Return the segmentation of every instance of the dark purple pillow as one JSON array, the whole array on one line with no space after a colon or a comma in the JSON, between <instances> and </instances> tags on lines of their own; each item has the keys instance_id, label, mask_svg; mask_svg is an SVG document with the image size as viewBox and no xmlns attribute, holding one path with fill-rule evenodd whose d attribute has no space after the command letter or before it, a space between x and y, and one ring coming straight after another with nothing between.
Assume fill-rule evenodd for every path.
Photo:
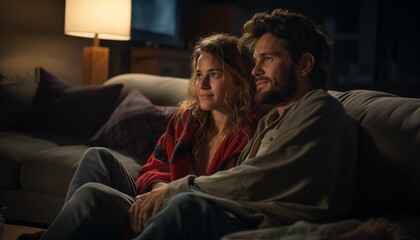
<instances>
[{"instance_id":1,"label":"dark purple pillow","mask_svg":"<svg viewBox=\"0 0 420 240\"><path fill-rule=\"evenodd\" d=\"M105 86L100 85L96 86L75 86L41 68L40 69L40 81L27 117L24 124L27 130L69 135L87 138L92 137L108 119L115 107L116 102L122 89L122 84L109 85Z\"/></svg>"},{"instance_id":2,"label":"dark purple pillow","mask_svg":"<svg viewBox=\"0 0 420 240\"><path fill-rule=\"evenodd\" d=\"M154 105L136 89L132 89L126 97L115 110L107 122L88 143L93 146L100 146L124 150L130 154L144 160L145 155L152 152L160 136L165 132L169 119L170 113L174 111L176 107L163 107Z\"/></svg>"}]
</instances>

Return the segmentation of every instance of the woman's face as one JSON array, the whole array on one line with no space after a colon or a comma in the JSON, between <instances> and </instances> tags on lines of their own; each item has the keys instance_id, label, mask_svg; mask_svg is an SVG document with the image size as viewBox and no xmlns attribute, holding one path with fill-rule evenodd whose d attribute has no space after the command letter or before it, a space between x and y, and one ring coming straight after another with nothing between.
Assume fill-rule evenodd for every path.
<instances>
[{"instance_id":1,"label":"woman's face","mask_svg":"<svg viewBox=\"0 0 420 240\"><path fill-rule=\"evenodd\" d=\"M202 52L197 62L195 91L199 99L202 110L207 111L219 111L224 113L228 113L232 110L229 106L233 105L233 101L238 90L238 86L234 82L231 72L224 72L222 67L211 53L206 52Z\"/></svg>"}]
</instances>

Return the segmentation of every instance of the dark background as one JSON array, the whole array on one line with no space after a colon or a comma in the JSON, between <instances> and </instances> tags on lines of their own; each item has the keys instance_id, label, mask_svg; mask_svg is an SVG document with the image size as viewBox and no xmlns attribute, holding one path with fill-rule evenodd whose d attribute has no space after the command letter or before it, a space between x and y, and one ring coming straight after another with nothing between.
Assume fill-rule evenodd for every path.
<instances>
[{"instance_id":1,"label":"dark background","mask_svg":"<svg viewBox=\"0 0 420 240\"><path fill-rule=\"evenodd\" d=\"M359 88L385 91L409 97L420 97L419 51L420 3L414 0L391 0L387 1L373 0L226 0L179 0L179 44L169 48L190 52L194 43L199 36L214 31L240 35L240 30L244 22L252 17L255 12L266 11L277 8L285 8L301 13L327 28L334 36L331 89L342 90ZM64 20L65 0L0 0L0 71L10 74L17 74L33 70L34 67L42 67L74 84L81 84L82 66L82 47L92 45L92 40L88 39L68 36L64 34ZM131 41L125 42L103 40L100 45L110 47L110 77L130 71L129 49L134 46L141 46L145 43Z\"/></svg>"},{"instance_id":2,"label":"dark background","mask_svg":"<svg viewBox=\"0 0 420 240\"><path fill-rule=\"evenodd\" d=\"M381 90L406 96L420 97L420 75L419 71L420 65L419 55L420 51L419 35L420 23L420 1L408 0L392 0L388 1L370 0L303 0L273 1L263 0L255 1L249 0L215 1L197 1L184 0L183 11L193 12L199 6L204 7L216 4L234 4L239 10L235 13L244 13L237 18L239 26L243 18L248 19L253 13L278 8L284 8L301 13L327 28L334 37L332 74L330 84L333 89L341 90L359 88ZM199 18L199 14L191 15L186 13L183 18L182 33L185 37L190 33L189 29L201 29L197 24L205 25L204 21L198 23L192 19ZM236 26L232 33L239 34L240 27ZM196 35L201 31L195 31Z\"/></svg>"}]
</instances>

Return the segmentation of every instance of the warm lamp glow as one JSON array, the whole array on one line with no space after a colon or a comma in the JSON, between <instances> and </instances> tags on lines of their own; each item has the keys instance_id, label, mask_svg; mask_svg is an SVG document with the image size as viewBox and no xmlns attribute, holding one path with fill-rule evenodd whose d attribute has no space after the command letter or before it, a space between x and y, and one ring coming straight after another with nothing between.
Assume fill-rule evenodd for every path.
<instances>
[{"instance_id":1,"label":"warm lamp glow","mask_svg":"<svg viewBox=\"0 0 420 240\"><path fill-rule=\"evenodd\" d=\"M99 47L99 39L114 40L130 40L131 22L131 0L66 0L65 13L65 34L80 37L94 38L93 46L84 47L83 52L83 74L82 83L88 85L97 84L101 84L108 79L109 59L109 47Z\"/></svg>"},{"instance_id":2,"label":"warm lamp glow","mask_svg":"<svg viewBox=\"0 0 420 240\"><path fill-rule=\"evenodd\" d=\"M65 34L74 36L90 38L94 38L97 33L99 39L114 40L130 40L131 16L131 0L66 0L65 15Z\"/></svg>"}]
</instances>

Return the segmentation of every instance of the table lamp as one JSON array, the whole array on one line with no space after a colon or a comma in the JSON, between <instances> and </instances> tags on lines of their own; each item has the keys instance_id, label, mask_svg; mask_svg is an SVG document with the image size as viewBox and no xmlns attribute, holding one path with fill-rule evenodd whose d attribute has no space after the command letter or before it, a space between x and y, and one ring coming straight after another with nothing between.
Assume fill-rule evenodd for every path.
<instances>
[{"instance_id":1,"label":"table lamp","mask_svg":"<svg viewBox=\"0 0 420 240\"><path fill-rule=\"evenodd\" d=\"M97 84L101 84L108 79L109 59L109 47L99 47L99 39L112 40L130 40L131 20L131 0L66 0L65 9L65 34L67 35L90 38L93 38L93 46L84 47L83 52L83 79L82 83L88 85Z\"/></svg>"}]
</instances>

